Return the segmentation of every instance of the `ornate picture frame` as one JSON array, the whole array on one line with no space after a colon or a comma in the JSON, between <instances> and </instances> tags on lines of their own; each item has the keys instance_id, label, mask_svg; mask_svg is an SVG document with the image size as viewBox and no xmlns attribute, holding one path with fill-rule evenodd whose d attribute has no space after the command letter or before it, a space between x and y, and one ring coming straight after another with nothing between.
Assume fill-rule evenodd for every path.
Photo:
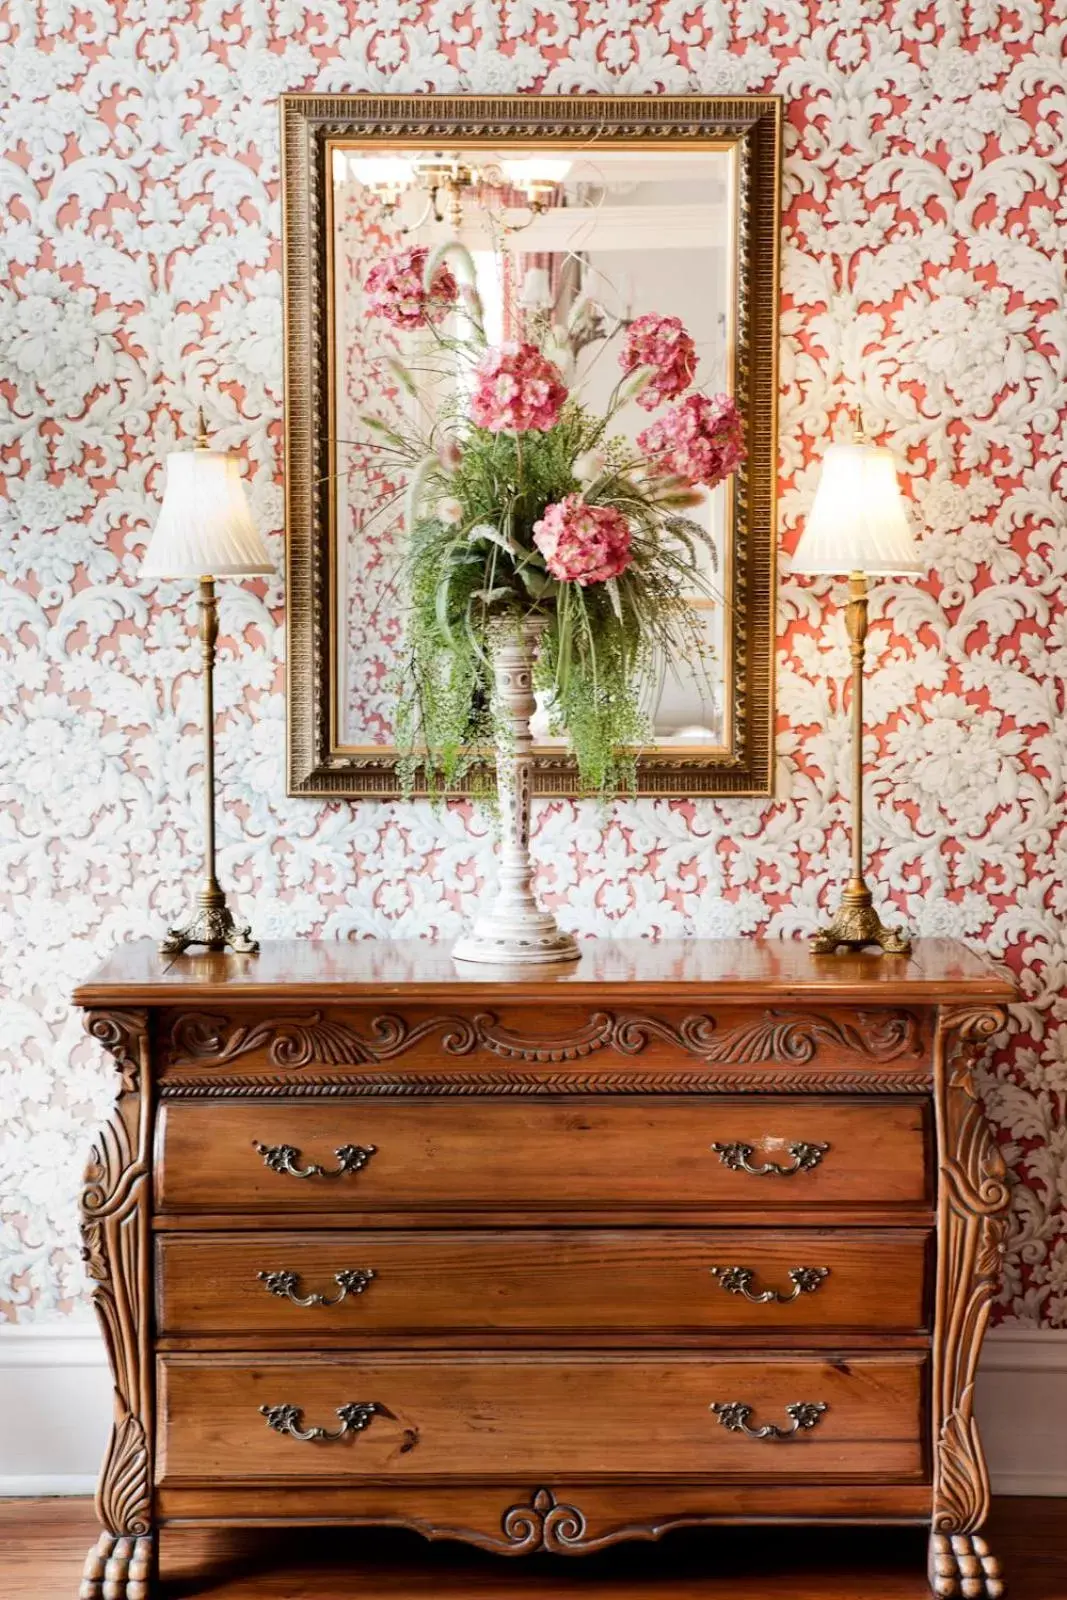
<instances>
[{"instance_id":1,"label":"ornate picture frame","mask_svg":"<svg viewBox=\"0 0 1067 1600\"><path fill-rule=\"evenodd\" d=\"M285 515L287 542L288 650L287 675L288 793L296 795L386 799L400 795L395 750L345 747L339 737L333 652L337 606L331 539L329 181L331 143L345 139L440 143L538 140L565 148L615 140L674 148L730 148L736 162L736 283L733 391L746 423L747 459L735 476L732 501L732 556L725 596L731 662L730 743L721 751L659 747L643 751L638 766L638 793L651 796L769 795L773 789L777 404L781 101L771 96L701 97L284 95L281 99L285 360ZM545 749L536 756L533 785L536 794L562 797L577 793L576 765L564 750Z\"/></svg>"}]
</instances>

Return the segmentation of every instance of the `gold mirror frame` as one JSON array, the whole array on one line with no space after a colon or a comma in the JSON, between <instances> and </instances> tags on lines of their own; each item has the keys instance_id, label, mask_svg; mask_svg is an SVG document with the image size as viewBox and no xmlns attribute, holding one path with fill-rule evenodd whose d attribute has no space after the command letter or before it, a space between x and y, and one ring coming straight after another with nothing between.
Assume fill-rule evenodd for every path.
<instances>
[{"instance_id":1,"label":"gold mirror frame","mask_svg":"<svg viewBox=\"0 0 1067 1600\"><path fill-rule=\"evenodd\" d=\"M638 793L650 796L769 795L773 790L779 229L781 102L776 96L652 96L642 97L283 95L281 109L285 351L285 483L288 619L287 713L289 794L387 799L399 796L396 752L344 749L336 725L332 633L335 605L330 516L330 401L329 148L331 141L494 144L532 139L566 148L598 142L688 148L701 144L732 150L736 164L737 309L732 390L745 418L748 454L734 481L732 565L728 596L733 674L732 746L723 752L650 749L638 762ZM536 757L533 792L554 797L576 794L576 767L565 751L552 750Z\"/></svg>"}]
</instances>

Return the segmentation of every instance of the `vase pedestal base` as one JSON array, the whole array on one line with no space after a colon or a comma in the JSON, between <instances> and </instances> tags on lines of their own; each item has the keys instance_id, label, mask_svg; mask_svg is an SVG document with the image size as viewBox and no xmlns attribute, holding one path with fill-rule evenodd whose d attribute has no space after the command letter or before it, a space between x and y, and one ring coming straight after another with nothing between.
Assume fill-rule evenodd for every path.
<instances>
[{"instance_id":1,"label":"vase pedestal base","mask_svg":"<svg viewBox=\"0 0 1067 1600\"><path fill-rule=\"evenodd\" d=\"M455 960L465 963L475 963L500 967L550 967L567 964L579 959L580 951L574 936L560 930L550 913L536 913L520 921L507 922L495 919L491 913L477 918L471 931L459 940L452 952Z\"/></svg>"},{"instance_id":2,"label":"vase pedestal base","mask_svg":"<svg viewBox=\"0 0 1067 1600\"><path fill-rule=\"evenodd\" d=\"M530 854L532 746L529 722L537 707L533 687L533 670L546 620L533 616L519 624L503 619L493 650L494 687L501 720L506 720L508 730L495 753L501 828L499 886L452 952L456 961L500 968L558 967L579 960L579 947L573 936L560 930L552 913L539 908L533 889L533 867Z\"/></svg>"}]
</instances>

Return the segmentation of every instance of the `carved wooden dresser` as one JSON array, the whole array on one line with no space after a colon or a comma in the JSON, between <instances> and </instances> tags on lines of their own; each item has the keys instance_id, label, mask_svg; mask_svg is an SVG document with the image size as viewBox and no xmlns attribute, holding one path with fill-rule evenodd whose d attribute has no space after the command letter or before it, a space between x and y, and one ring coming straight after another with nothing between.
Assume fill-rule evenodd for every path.
<instances>
[{"instance_id":1,"label":"carved wooden dresser","mask_svg":"<svg viewBox=\"0 0 1067 1600\"><path fill-rule=\"evenodd\" d=\"M931 1583L938 1595L998 1596L999 1570L980 1537L989 1490L971 1405L975 1365L997 1276L1007 1201L1004 1167L975 1095L974 1066L1014 993L1004 976L950 941L920 941L912 957L817 957L797 942L592 943L575 969L540 977L460 976L446 951L421 943L277 943L252 956L159 957L148 943L124 946L75 997L122 1076L115 1114L93 1149L84 1194L85 1255L113 1366L117 1416L97 1499L104 1532L87 1561L82 1600L141 1600L153 1591L160 1532L178 1524L395 1524L504 1553L581 1552L687 1525L753 1520L929 1524Z\"/></svg>"}]
</instances>

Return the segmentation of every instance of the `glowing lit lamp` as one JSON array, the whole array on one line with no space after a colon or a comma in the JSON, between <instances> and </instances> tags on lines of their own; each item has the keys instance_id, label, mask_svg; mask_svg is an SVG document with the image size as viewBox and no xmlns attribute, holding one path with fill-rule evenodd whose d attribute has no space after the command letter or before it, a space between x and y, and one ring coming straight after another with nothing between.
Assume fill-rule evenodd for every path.
<instances>
[{"instance_id":1,"label":"glowing lit lamp","mask_svg":"<svg viewBox=\"0 0 1067 1600\"><path fill-rule=\"evenodd\" d=\"M144 578L198 580L203 679L205 831L205 878L192 919L183 927L169 930L160 945L161 954L177 955L193 944L212 950L254 953L259 949L249 927L236 925L215 875L214 671L218 621L215 577L271 575L276 571L251 517L237 457L210 449L201 412L196 448L167 455L163 505L140 569Z\"/></svg>"},{"instance_id":2,"label":"glowing lit lamp","mask_svg":"<svg viewBox=\"0 0 1067 1600\"><path fill-rule=\"evenodd\" d=\"M852 666L851 728L852 746L852 866L850 878L831 923L817 932L811 941L813 952L825 954L877 945L888 954L908 954L911 947L907 931L885 928L875 909L863 873L863 673L868 620L868 576L919 575L924 569L908 525L891 452L865 441L859 422L854 442L831 444L827 449L813 506L792 561L793 571L806 575L849 575L849 599L846 616Z\"/></svg>"},{"instance_id":3,"label":"glowing lit lamp","mask_svg":"<svg viewBox=\"0 0 1067 1600\"><path fill-rule=\"evenodd\" d=\"M349 153L348 171L360 184L376 193L386 210L395 209L405 191L412 183L415 172L415 164L412 158L396 156L361 155ZM345 176L345 152L335 151L335 169L342 182Z\"/></svg>"},{"instance_id":4,"label":"glowing lit lamp","mask_svg":"<svg viewBox=\"0 0 1067 1600\"><path fill-rule=\"evenodd\" d=\"M351 158L351 170L357 180L366 186L400 191L412 182L415 166L414 159L396 156L356 155Z\"/></svg>"},{"instance_id":5,"label":"glowing lit lamp","mask_svg":"<svg viewBox=\"0 0 1067 1600\"><path fill-rule=\"evenodd\" d=\"M525 192L533 210L539 211L546 209L556 188L567 176L573 163L568 159L548 158L533 158L506 159L501 162L501 167L509 183Z\"/></svg>"}]
</instances>

